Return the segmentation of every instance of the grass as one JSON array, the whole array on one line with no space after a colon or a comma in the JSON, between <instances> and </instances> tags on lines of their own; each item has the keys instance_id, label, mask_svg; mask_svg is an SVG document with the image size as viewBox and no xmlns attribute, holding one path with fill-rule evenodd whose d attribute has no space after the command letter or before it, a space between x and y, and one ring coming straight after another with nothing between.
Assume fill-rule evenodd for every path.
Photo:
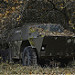
<instances>
[{"instance_id":1,"label":"grass","mask_svg":"<svg viewBox=\"0 0 75 75\"><path fill-rule=\"evenodd\" d=\"M59 75L60 74L61 75L63 74L68 75L72 75L70 74L75 75L75 68L74 67L72 68L67 67L69 68L63 68L55 67L57 68L43 67L43 68L39 66L23 66L20 64L13 64L1 63L0 66L0 75L13 75L11 74L16 75L16 74L19 75L32 74L40 74L41 75L45 74L49 75L47 74L52 75Z\"/></svg>"}]
</instances>

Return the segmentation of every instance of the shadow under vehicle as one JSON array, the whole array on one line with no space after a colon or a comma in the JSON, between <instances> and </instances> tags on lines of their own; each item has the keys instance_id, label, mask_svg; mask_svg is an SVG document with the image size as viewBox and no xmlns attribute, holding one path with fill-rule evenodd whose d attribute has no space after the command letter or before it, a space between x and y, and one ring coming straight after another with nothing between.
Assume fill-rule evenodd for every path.
<instances>
[{"instance_id":1,"label":"shadow under vehicle","mask_svg":"<svg viewBox=\"0 0 75 75\"><path fill-rule=\"evenodd\" d=\"M75 61L74 59L75 57L75 37L74 33L70 32L71 31L65 30L63 27L62 28L60 24L28 24L30 25L26 24L22 27L16 28L12 30L11 31L9 34L9 35L8 39L7 39L9 43L7 44L9 44L10 54L10 62L14 61L15 62L17 60L21 61L23 64L24 65L36 65L39 61L43 63L46 62L43 60L48 60L49 62L55 60L60 61L58 62L62 62L64 61L67 60L66 62L67 64L70 60ZM64 60L62 61L62 59ZM43 61L40 61L41 60Z\"/></svg>"}]
</instances>

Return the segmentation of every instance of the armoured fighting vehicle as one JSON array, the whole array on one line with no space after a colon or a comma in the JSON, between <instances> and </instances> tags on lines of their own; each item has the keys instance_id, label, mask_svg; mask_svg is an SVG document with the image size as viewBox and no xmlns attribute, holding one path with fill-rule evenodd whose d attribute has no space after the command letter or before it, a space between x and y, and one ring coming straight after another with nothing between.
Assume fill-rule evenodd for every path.
<instances>
[{"instance_id":1,"label":"armoured fighting vehicle","mask_svg":"<svg viewBox=\"0 0 75 75\"><path fill-rule=\"evenodd\" d=\"M42 61L41 62L45 60L43 59L48 60L55 60L53 59L60 61L61 61L61 59L65 60L65 59L67 60L68 59L67 63L68 61L69 63L69 59L74 60L75 56L75 37L74 33L70 32L71 31L66 30L62 27L61 26L60 24L28 24L30 25L26 24L22 27L16 28L12 30L11 31L9 34L9 36L7 40L8 40L10 48L10 61L18 59L16 60L22 60L23 65L33 65L38 64L36 63L40 61L41 58Z\"/></svg>"},{"instance_id":2,"label":"armoured fighting vehicle","mask_svg":"<svg viewBox=\"0 0 75 75\"><path fill-rule=\"evenodd\" d=\"M75 34L69 31L64 29L64 28L60 26L60 24L66 28L65 26L67 25L67 18L65 11L64 13L57 9L54 4L50 1L44 0L25 0L26 2L25 1L23 8L24 6L24 10L21 11L21 15L20 16L22 15L22 22L25 22L19 25L23 27L21 27L15 28L9 31L12 31L7 33L8 35L6 43L9 45L9 51L10 57L9 55L10 61L11 62L15 60L22 60L23 65L32 65L36 64L41 60L43 61L40 61L44 63L44 59L49 61L50 63L53 60L58 60L59 62L63 60L60 59L66 60L68 61L66 63L70 60L74 59L73 60L74 62L75 54ZM36 24L38 23L56 23L54 24ZM15 25L15 24L11 24L13 28ZM68 11L71 11L72 7L71 9L68 9ZM25 23L31 23L29 24L23 24ZM3 40L0 40L0 44L1 42ZM13 16L15 17L17 16L14 16L15 14ZM13 23L15 23L14 21ZM70 59L68 60L66 59ZM23 25L25 26L22 26Z\"/></svg>"}]
</instances>

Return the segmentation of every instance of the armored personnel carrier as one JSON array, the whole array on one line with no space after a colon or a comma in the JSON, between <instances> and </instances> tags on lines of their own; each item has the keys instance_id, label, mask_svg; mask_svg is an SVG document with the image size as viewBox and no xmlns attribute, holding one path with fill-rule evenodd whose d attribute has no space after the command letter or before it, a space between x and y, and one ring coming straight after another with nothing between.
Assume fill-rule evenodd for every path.
<instances>
[{"instance_id":1,"label":"armored personnel carrier","mask_svg":"<svg viewBox=\"0 0 75 75\"><path fill-rule=\"evenodd\" d=\"M61 26L60 24L26 24L22 27L16 28L12 30L11 31L9 34L9 35L8 39L7 39L9 43L10 53L10 61L18 59L16 60L22 60L23 65L34 65L38 63L36 62L38 62L43 59L43 60L45 59L46 60L50 60L54 59L60 61L61 61L61 59L67 60L68 59L67 63L68 61L69 63L69 59L74 60L75 56L75 37L74 33L70 32L71 31L66 30L62 27Z\"/></svg>"},{"instance_id":2,"label":"armored personnel carrier","mask_svg":"<svg viewBox=\"0 0 75 75\"><path fill-rule=\"evenodd\" d=\"M13 22L9 23L9 22L7 23L11 24L12 27L9 28L14 28L16 23L16 27L18 27L18 28L15 28L11 30L9 30L10 32L7 31L7 33L3 32L3 36L0 35L0 41L1 45L3 42L7 44L9 45L9 55L10 53L9 57L10 61L11 62L15 60L22 60L23 65L34 65L41 60L43 61L40 62L44 62L43 60L49 60L49 62L52 60L56 60L61 61L61 59L69 61L70 59L74 61L75 55L75 34L69 31L64 29L65 28L67 28L67 16L65 15L66 13L64 12L64 15L62 11L58 10L55 6L51 1L43 0L25 0L27 1L23 4L22 2L23 7L24 7L23 9L21 8L22 11L20 11L21 16L20 20L21 19L19 26L21 26L23 27L19 27L18 26L15 20L17 19L15 19L18 13L13 14L14 18ZM67 11L71 11L71 9L73 10L72 8L67 10ZM5 38L5 39L6 40L1 41L3 40L1 38ZM41 23L47 23L45 24L39 24ZM50 23L56 23L54 24L48 24ZM60 25L64 26L64 28L60 26ZM4 45L3 43L3 47L4 49ZM8 38L6 39L5 36L6 37ZM8 26L7 28L9 29ZM22 26L23 24L24 26ZM25 23L27 24L24 24Z\"/></svg>"}]
</instances>

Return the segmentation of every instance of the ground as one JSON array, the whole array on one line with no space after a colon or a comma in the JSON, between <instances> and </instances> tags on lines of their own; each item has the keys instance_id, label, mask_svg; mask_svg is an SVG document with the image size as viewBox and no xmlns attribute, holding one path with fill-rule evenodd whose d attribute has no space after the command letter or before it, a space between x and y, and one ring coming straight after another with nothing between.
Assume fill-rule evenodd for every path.
<instances>
[{"instance_id":1,"label":"ground","mask_svg":"<svg viewBox=\"0 0 75 75\"><path fill-rule=\"evenodd\" d=\"M75 67L70 68L72 67L62 68L57 67L55 68L46 67L34 66L23 66L19 64L13 64L1 63L0 66L0 75L8 75L12 74L16 75L14 74L20 75L24 75L28 74L31 75L35 74L44 75L42 74L49 75L47 74L52 75L75 75Z\"/></svg>"}]
</instances>

